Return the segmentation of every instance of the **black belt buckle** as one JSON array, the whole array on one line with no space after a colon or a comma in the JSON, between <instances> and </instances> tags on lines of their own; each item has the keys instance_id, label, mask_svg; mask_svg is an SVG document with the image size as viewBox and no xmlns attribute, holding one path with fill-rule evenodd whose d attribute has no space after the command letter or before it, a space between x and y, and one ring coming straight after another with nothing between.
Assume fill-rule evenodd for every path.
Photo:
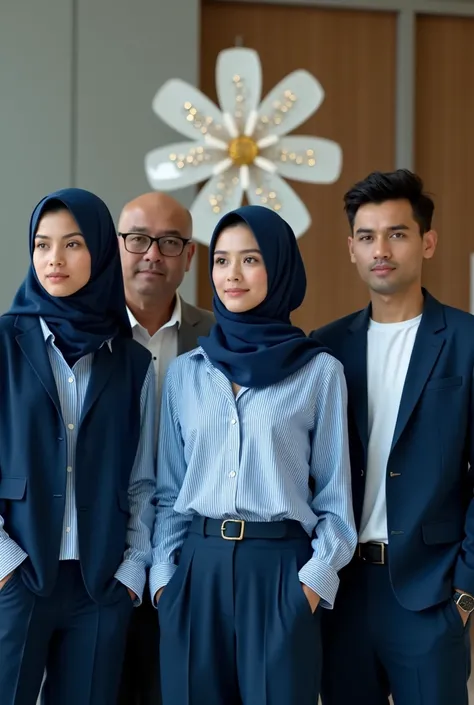
<instances>
[{"instance_id":1,"label":"black belt buckle","mask_svg":"<svg viewBox=\"0 0 474 705\"><path fill-rule=\"evenodd\" d=\"M385 565L385 561L386 555L385 556L386 546L384 542L370 542L366 544L358 543L358 557L364 561L369 562L374 565ZM380 551L380 560L369 560L366 556L362 555L362 546L373 548L377 547Z\"/></svg>"}]
</instances>

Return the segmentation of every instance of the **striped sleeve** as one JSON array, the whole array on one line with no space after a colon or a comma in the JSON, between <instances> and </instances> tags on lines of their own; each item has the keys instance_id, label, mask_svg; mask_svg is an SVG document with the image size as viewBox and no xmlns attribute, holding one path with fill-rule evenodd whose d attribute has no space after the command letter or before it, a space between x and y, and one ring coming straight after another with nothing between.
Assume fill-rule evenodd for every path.
<instances>
[{"instance_id":1,"label":"striped sleeve","mask_svg":"<svg viewBox=\"0 0 474 705\"><path fill-rule=\"evenodd\" d=\"M321 606L332 609L339 584L338 571L351 560L357 543L357 534L354 521L352 502L347 420L347 388L341 364L327 355L324 374L318 396L316 428L312 438L310 473L315 481L315 492L311 505L318 520L315 532L317 536L312 540L313 556L301 569L299 573L300 581L308 586L321 597Z\"/></svg>"},{"instance_id":2,"label":"striped sleeve","mask_svg":"<svg viewBox=\"0 0 474 705\"><path fill-rule=\"evenodd\" d=\"M156 514L154 533L152 541L153 551L150 573L150 590L153 603L157 591L168 583L177 568L176 555L184 542L191 516L186 517L174 511L174 506L186 474L186 466L182 436L176 408L175 392L173 384L174 377L169 370L166 376L163 390L157 465Z\"/></svg>"},{"instance_id":3,"label":"striped sleeve","mask_svg":"<svg viewBox=\"0 0 474 705\"><path fill-rule=\"evenodd\" d=\"M146 580L146 569L150 563L151 544L150 539L154 516L153 497L155 489L154 444L155 408L155 385L153 364L151 362L141 391L141 428L140 439L133 468L131 473L128 492L130 512L128 528L126 538L127 548L125 552L123 561L114 576L137 595L137 605L141 603L141 599Z\"/></svg>"},{"instance_id":4,"label":"striped sleeve","mask_svg":"<svg viewBox=\"0 0 474 705\"><path fill-rule=\"evenodd\" d=\"M27 557L27 555L9 535L4 528L4 520L0 515L0 580L2 580L17 568Z\"/></svg>"}]
</instances>

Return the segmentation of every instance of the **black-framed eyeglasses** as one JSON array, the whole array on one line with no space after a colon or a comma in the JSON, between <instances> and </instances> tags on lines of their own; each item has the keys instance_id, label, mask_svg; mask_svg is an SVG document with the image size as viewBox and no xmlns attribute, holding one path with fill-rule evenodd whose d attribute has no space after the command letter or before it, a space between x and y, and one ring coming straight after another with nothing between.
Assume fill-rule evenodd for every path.
<instances>
[{"instance_id":1,"label":"black-framed eyeglasses","mask_svg":"<svg viewBox=\"0 0 474 705\"><path fill-rule=\"evenodd\" d=\"M156 238L140 233L132 232L127 233L118 233L124 240L125 249L129 252L135 254L145 254L152 246L155 241L162 256L169 257L178 257L183 253L184 249L191 241L189 238L183 238L173 235L166 235Z\"/></svg>"}]
</instances>

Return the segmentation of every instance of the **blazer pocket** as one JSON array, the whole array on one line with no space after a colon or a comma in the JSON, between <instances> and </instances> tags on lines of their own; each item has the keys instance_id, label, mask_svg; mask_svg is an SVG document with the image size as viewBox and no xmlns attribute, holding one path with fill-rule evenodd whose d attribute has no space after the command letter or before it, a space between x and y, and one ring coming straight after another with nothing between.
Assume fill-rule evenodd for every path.
<instances>
[{"instance_id":1,"label":"blazer pocket","mask_svg":"<svg viewBox=\"0 0 474 705\"><path fill-rule=\"evenodd\" d=\"M463 382L463 376L454 376L456 377L436 378L432 379L427 382L425 389L428 390L445 389L443 388L456 387L461 386Z\"/></svg>"},{"instance_id":2,"label":"blazer pocket","mask_svg":"<svg viewBox=\"0 0 474 705\"><path fill-rule=\"evenodd\" d=\"M118 502L120 509L124 512L129 513L130 510L129 505L128 491L124 490L118 490L117 497L118 495Z\"/></svg>"},{"instance_id":3,"label":"blazer pocket","mask_svg":"<svg viewBox=\"0 0 474 705\"><path fill-rule=\"evenodd\" d=\"M25 477L0 477L0 499L15 500L20 500L24 498L26 490L27 478Z\"/></svg>"},{"instance_id":4,"label":"blazer pocket","mask_svg":"<svg viewBox=\"0 0 474 705\"><path fill-rule=\"evenodd\" d=\"M447 544L459 542L463 540L465 533L462 522L453 520L454 521L435 522L422 525L422 534L425 545Z\"/></svg>"}]
</instances>

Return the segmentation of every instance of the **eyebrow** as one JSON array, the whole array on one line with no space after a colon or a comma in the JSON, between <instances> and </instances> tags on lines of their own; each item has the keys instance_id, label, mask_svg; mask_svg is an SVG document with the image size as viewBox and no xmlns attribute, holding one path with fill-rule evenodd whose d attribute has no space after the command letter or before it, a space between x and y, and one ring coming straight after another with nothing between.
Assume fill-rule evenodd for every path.
<instances>
[{"instance_id":1,"label":"eyebrow","mask_svg":"<svg viewBox=\"0 0 474 705\"><path fill-rule=\"evenodd\" d=\"M83 234L79 232L71 232L73 233L69 233L62 236L61 239L65 239L78 236L83 237ZM50 240L51 236L40 234L39 233L35 235L35 238L45 240Z\"/></svg>"},{"instance_id":2,"label":"eyebrow","mask_svg":"<svg viewBox=\"0 0 474 705\"><path fill-rule=\"evenodd\" d=\"M406 231L409 230L409 227L403 224L399 224L397 225L393 225L383 229L390 231L397 231L402 230ZM376 231L374 229L366 228L358 228L355 233L357 235L372 234Z\"/></svg>"},{"instance_id":3,"label":"eyebrow","mask_svg":"<svg viewBox=\"0 0 474 705\"><path fill-rule=\"evenodd\" d=\"M239 251L239 254L245 254L256 253L261 254L260 250L256 249L245 249ZM219 250L215 250L213 255L218 255L229 254L228 251Z\"/></svg>"}]
</instances>

